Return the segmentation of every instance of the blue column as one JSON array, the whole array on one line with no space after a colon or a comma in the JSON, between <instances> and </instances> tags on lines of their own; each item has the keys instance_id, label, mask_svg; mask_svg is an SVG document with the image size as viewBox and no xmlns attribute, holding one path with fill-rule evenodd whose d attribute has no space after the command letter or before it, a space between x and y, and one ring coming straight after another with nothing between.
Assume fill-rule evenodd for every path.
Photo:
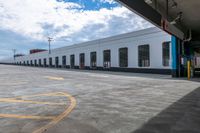
<instances>
[{"instance_id":1,"label":"blue column","mask_svg":"<svg viewBox=\"0 0 200 133\"><path fill-rule=\"evenodd\" d=\"M172 57L172 67L173 71L175 69L177 69L177 45L176 47L177 43L177 40L175 36L172 36L171 39L171 43Z\"/></svg>"},{"instance_id":2,"label":"blue column","mask_svg":"<svg viewBox=\"0 0 200 133\"><path fill-rule=\"evenodd\" d=\"M171 39L171 43L172 57L172 77L178 77L179 76L178 73L178 63L177 65L178 60L177 53L178 55L177 47L178 43L177 45L177 38L174 36L172 36Z\"/></svg>"}]
</instances>

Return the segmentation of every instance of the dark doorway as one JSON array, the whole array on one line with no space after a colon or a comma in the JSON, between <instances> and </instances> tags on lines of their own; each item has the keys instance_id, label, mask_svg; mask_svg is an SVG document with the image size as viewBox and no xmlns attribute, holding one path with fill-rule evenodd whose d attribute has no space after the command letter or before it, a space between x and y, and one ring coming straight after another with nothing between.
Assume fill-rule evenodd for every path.
<instances>
[{"instance_id":1,"label":"dark doorway","mask_svg":"<svg viewBox=\"0 0 200 133\"><path fill-rule=\"evenodd\" d=\"M90 60L91 58L90 64L91 68L94 68L92 69L96 68L97 64L97 59L96 52L91 52L90 55Z\"/></svg>"},{"instance_id":2,"label":"dark doorway","mask_svg":"<svg viewBox=\"0 0 200 133\"><path fill-rule=\"evenodd\" d=\"M31 66L33 66L33 61L31 59Z\"/></svg>"},{"instance_id":3,"label":"dark doorway","mask_svg":"<svg viewBox=\"0 0 200 133\"><path fill-rule=\"evenodd\" d=\"M52 58L49 58L49 67L52 67Z\"/></svg>"},{"instance_id":4,"label":"dark doorway","mask_svg":"<svg viewBox=\"0 0 200 133\"><path fill-rule=\"evenodd\" d=\"M110 68L111 66L111 51L109 50L104 50L103 55L103 60L104 58L103 62L104 68Z\"/></svg>"},{"instance_id":5,"label":"dark doorway","mask_svg":"<svg viewBox=\"0 0 200 133\"><path fill-rule=\"evenodd\" d=\"M34 65L37 66L37 60L34 60Z\"/></svg>"},{"instance_id":6,"label":"dark doorway","mask_svg":"<svg viewBox=\"0 0 200 133\"><path fill-rule=\"evenodd\" d=\"M55 67L58 68L59 66L59 57L55 57Z\"/></svg>"},{"instance_id":7,"label":"dark doorway","mask_svg":"<svg viewBox=\"0 0 200 133\"><path fill-rule=\"evenodd\" d=\"M70 68L74 68L75 66L75 55L70 55Z\"/></svg>"},{"instance_id":8,"label":"dark doorway","mask_svg":"<svg viewBox=\"0 0 200 133\"><path fill-rule=\"evenodd\" d=\"M44 62L44 67L48 66L47 65L47 61L45 57Z\"/></svg>"},{"instance_id":9,"label":"dark doorway","mask_svg":"<svg viewBox=\"0 0 200 133\"><path fill-rule=\"evenodd\" d=\"M85 65L85 55L86 54L82 53L80 55L80 62L79 66L80 64L80 69L84 69Z\"/></svg>"},{"instance_id":10,"label":"dark doorway","mask_svg":"<svg viewBox=\"0 0 200 133\"><path fill-rule=\"evenodd\" d=\"M65 68L66 68L66 56L62 56L62 67Z\"/></svg>"},{"instance_id":11,"label":"dark doorway","mask_svg":"<svg viewBox=\"0 0 200 133\"><path fill-rule=\"evenodd\" d=\"M41 59L39 59L39 66L42 66Z\"/></svg>"},{"instance_id":12,"label":"dark doorway","mask_svg":"<svg viewBox=\"0 0 200 133\"><path fill-rule=\"evenodd\" d=\"M128 67L128 48L120 48L119 51L119 66L122 67Z\"/></svg>"}]
</instances>

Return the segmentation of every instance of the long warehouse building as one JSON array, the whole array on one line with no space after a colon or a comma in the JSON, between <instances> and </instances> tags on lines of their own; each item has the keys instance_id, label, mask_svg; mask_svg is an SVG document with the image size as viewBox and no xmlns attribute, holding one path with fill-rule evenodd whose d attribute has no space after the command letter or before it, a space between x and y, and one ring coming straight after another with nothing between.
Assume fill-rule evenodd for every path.
<instances>
[{"instance_id":1,"label":"long warehouse building","mask_svg":"<svg viewBox=\"0 0 200 133\"><path fill-rule=\"evenodd\" d=\"M171 36L157 28L151 28L124 34L102 39L91 41L64 47L51 50L51 54L47 51L42 52L28 55L15 58L15 64L28 66L47 67L63 68L80 69L103 70L117 71L134 72L165 74L171 74L172 68L172 57Z\"/></svg>"}]
</instances>

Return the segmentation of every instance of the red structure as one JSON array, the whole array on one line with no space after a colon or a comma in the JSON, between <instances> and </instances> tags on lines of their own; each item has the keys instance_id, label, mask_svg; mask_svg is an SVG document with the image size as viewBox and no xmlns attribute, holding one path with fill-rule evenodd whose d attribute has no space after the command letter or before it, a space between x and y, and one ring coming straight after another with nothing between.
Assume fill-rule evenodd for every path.
<instances>
[{"instance_id":1,"label":"red structure","mask_svg":"<svg viewBox=\"0 0 200 133\"><path fill-rule=\"evenodd\" d=\"M30 49L30 54L39 53L39 52L48 51L44 49L32 49L31 51Z\"/></svg>"},{"instance_id":2,"label":"red structure","mask_svg":"<svg viewBox=\"0 0 200 133\"><path fill-rule=\"evenodd\" d=\"M14 57L18 57L25 56L24 54L15 54Z\"/></svg>"}]
</instances>

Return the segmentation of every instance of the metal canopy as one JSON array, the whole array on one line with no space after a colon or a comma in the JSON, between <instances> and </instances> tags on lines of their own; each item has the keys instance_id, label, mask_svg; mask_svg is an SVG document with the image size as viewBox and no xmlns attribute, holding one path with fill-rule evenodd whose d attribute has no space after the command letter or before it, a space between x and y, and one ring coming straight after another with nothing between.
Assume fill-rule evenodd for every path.
<instances>
[{"instance_id":1,"label":"metal canopy","mask_svg":"<svg viewBox=\"0 0 200 133\"><path fill-rule=\"evenodd\" d=\"M193 41L194 40L200 40L200 0L115 0L117 1L144 18L151 22L158 27L162 25L160 18L165 19L185 33L185 36L188 32L188 30L192 30ZM158 23L160 19L160 24L158 24Z\"/></svg>"}]
</instances>

